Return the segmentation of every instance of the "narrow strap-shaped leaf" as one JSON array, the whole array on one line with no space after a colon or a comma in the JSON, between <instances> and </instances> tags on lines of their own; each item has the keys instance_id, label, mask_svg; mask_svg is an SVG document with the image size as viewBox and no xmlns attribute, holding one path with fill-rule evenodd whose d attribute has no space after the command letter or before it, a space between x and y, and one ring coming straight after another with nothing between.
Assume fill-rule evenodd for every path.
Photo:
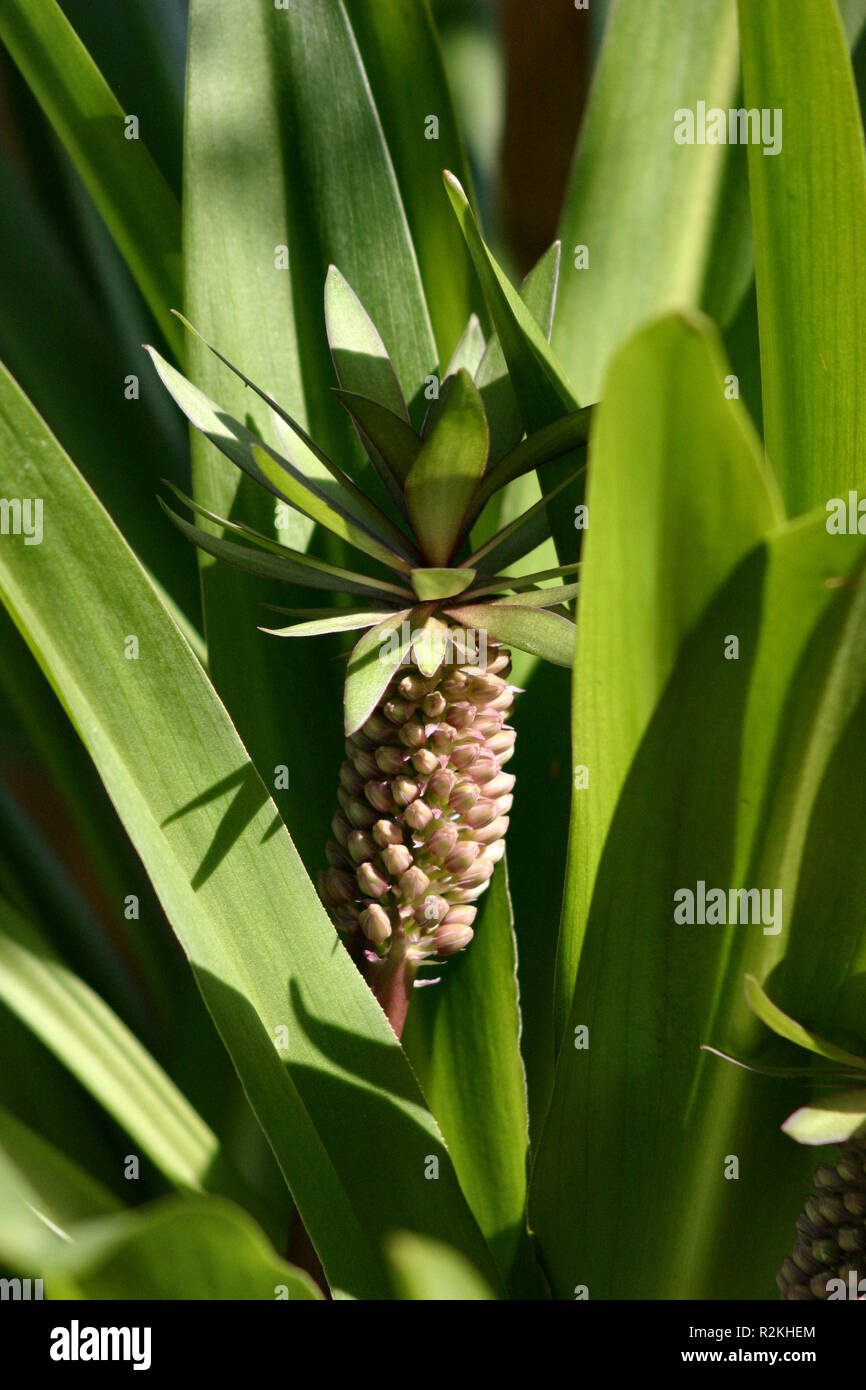
<instances>
[{"instance_id":1,"label":"narrow strap-shaped leaf","mask_svg":"<svg viewBox=\"0 0 866 1390\"><path fill-rule=\"evenodd\" d=\"M372 399L398 416L408 424L409 415L404 396L391 363L387 349L375 325L355 292L336 266L332 265L328 271L325 286L325 317L329 344L336 374L343 389Z\"/></svg>"},{"instance_id":2,"label":"narrow strap-shaped leaf","mask_svg":"<svg viewBox=\"0 0 866 1390\"><path fill-rule=\"evenodd\" d=\"M568 574L577 572L580 568L579 562L522 576L510 575L499 575L489 579L485 576L484 584L472 588L471 595L473 599L477 596L499 592L503 590L512 590L516 592L531 588L547 580L561 577Z\"/></svg>"},{"instance_id":3,"label":"narrow strap-shaped leaf","mask_svg":"<svg viewBox=\"0 0 866 1390\"><path fill-rule=\"evenodd\" d=\"M417 991L402 1039L425 1093L448 1141L462 1185L507 1282L511 1272L525 1223L528 1122L525 1083L519 1043L521 1023L512 914L505 863L501 861L480 904L471 948L449 962L447 986Z\"/></svg>"},{"instance_id":4,"label":"narrow strap-shaped leaf","mask_svg":"<svg viewBox=\"0 0 866 1390\"><path fill-rule=\"evenodd\" d=\"M145 138L126 138L125 114L56 0L5 0L0 9L0 38L6 45L76 167L172 349L182 357L183 342L169 311L181 301L180 249L181 245L180 209L175 198L147 151Z\"/></svg>"},{"instance_id":5,"label":"narrow strap-shaped leaf","mask_svg":"<svg viewBox=\"0 0 866 1390\"><path fill-rule=\"evenodd\" d=\"M492 256L484 241L463 189L453 175L445 174L446 187L481 282L499 337L527 428L536 430L561 413L580 409L580 404L567 380L563 369L530 311Z\"/></svg>"},{"instance_id":6,"label":"narrow strap-shaped leaf","mask_svg":"<svg viewBox=\"0 0 866 1390\"><path fill-rule=\"evenodd\" d=\"M225 1181L226 1167L220 1160L218 1139L131 1032L94 991L63 964L29 924L5 902L0 899L0 997L45 1044L142 1149L172 1184L195 1190L209 1186L215 1180L211 1171L217 1163Z\"/></svg>"},{"instance_id":7,"label":"narrow strap-shaped leaf","mask_svg":"<svg viewBox=\"0 0 866 1390\"><path fill-rule=\"evenodd\" d=\"M524 432L523 418L509 375L508 366L498 334L494 332L489 339L484 355L475 374L475 379L484 400L491 431L490 463L495 463L516 446ZM526 275L520 287L520 297L548 340L550 339L557 294L561 253L560 242L555 242L539 259Z\"/></svg>"},{"instance_id":8,"label":"narrow strap-shaped leaf","mask_svg":"<svg viewBox=\"0 0 866 1390\"><path fill-rule=\"evenodd\" d=\"M581 402L598 400L613 355L642 324L665 312L699 307L721 188L731 150L726 145L678 144L674 132L681 132L683 115L694 117L698 103L727 111L737 105L737 25L733 0L672 0L650 5L630 0L612 7L566 196L561 229L567 256L552 342ZM729 247L737 242L737 227L725 227L726 242L716 263L730 274L736 260ZM746 208L745 199L736 209L741 220Z\"/></svg>"},{"instance_id":9,"label":"narrow strap-shaped leaf","mask_svg":"<svg viewBox=\"0 0 866 1390\"><path fill-rule=\"evenodd\" d=\"M291 626L279 629L261 628L261 630L275 636L290 637L300 637L345 632L374 626L391 616L389 612L381 610L373 612L361 612L339 613L315 620L303 621Z\"/></svg>"},{"instance_id":10,"label":"narrow strap-shaped leaf","mask_svg":"<svg viewBox=\"0 0 866 1390\"><path fill-rule=\"evenodd\" d=\"M754 1013L777 1035L827 1060L840 1063L866 1072L866 1059L839 1047L805 1027L785 1013L771 1000L754 975L746 974L745 979L746 998Z\"/></svg>"},{"instance_id":11,"label":"narrow strap-shaped leaf","mask_svg":"<svg viewBox=\"0 0 866 1390\"><path fill-rule=\"evenodd\" d=\"M613 811L631 763L675 661L677 648L726 573L779 521L776 498L762 460L759 442L740 401L725 399L726 365L710 323L701 317L672 316L645 328L616 355L594 427L593 457L588 498L591 521L584 544L577 662L584 675L574 683L573 741L582 751L578 763L598 769L589 787L577 791L573 799L569 867L557 965L556 1030L560 1038L573 995L582 933Z\"/></svg>"},{"instance_id":12,"label":"narrow strap-shaped leaf","mask_svg":"<svg viewBox=\"0 0 866 1390\"><path fill-rule=\"evenodd\" d=\"M530 589L493 600L493 606L506 605L512 606L541 608L554 607L570 601L578 595L579 585L574 584L541 589Z\"/></svg>"},{"instance_id":13,"label":"narrow strap-shaped leaf","mask_svg":"<svg viewBox=\"0 0 866 1390\"><path fill-rule=\"evenodd\" d=\"M386 465L392 479L397 485L397 491L402 504L402 485L408 475L421 447L421 438L410 424L384 406L371 398L342 390L333 392L357 425L365 442L369 443Z\"/></svg>"},{"instance_id":14,"label":"narrow strap-shaped leaf","mask_svg":"<svg viewBox=\"0 0 866 1390\"><path fill-rule=\"evenodd\" d=\"M565 455L587 442L591 408L587 406L580 411L566 415L530 435L506 454L483 478L472 502L471 514L474 518L479 516L490 497L509 482Z\"/></svg>"},{"instance_id":15,"label":"narrow strap-shaped leaf","mask_svg":"<svg viewBox=\"0 0 866 1390\"><path fill-rule=\"evenodd\" d=\"M370 597L379 597L386 593L403 594L396 586L390 586L336 567L310 556L278 546L279 553L268 553L221 539L190 524L161 502L163 508L180 531L203 551L248 573L308 587L338 592L349 592Z\"/></svg>"},{"instance_id":16,"label":"narrow strap-shaped leaf","mask_svg":"<svg viewBox=\"0 0 866 1390\"><path fill-rule=\"evenodd\" d=\"M397 612L375 626L361 638L349 656L345 686L345 732L347 736L356 732L373 713L392 677L403 661L411 643L411 635L406 633L402 625L409 620L411 610L406 609Z\"/></svg>"},{"instance_id":17,"label":"narrow strap-shaped leaf","mask_svg":"<svg viewBox=\"0 0 866 1390\"><path fill-rule=\"evenodd\" d=\"M866 483L866 414L862 390L866 374L866 237L866 166L862 120L845 37L834 0L801 0L793 6L782 0L738 0L745 106L772 112L773 146L749 145L748 154L766 447L793 516Z\"/></svg>"},{"instance_id":18,"label":"narrow strap-shaped leaf","mask_svg":"<svg viewBox=\"0 0 866 1390\"><path fill-rule=\"evenodd\" d=\"M435 427L424 443L406 480L405 494L410 517L429 564L434 567L447 567L461 534L471 499L485 468L489 445L489 433L482 400L468 372L462 369L455 378Z\"/></svg>"},{"instance_id":19,"label":"narrow strap-shaped leaf","mask_svg":"<svg viewBox=\"0 0 866 1390\"><path fill-rule=\"evenodd\" d=\"M308 481L289 463L213 402L149 347L155 367L166 388L190 422L243 471L259 483L309 517L381 562L394 568L411 568L409 562L376 537L379 513L360 493L362 504L358 506L354 495L339 482L337 495L328 495L318 486ZM404 542L396 532L402 550L409 555ZM391 523L386 522L383 532L391 529Z\"/></svg>"},{"instance_id":20,"label":"narrow strap-shaped leaf","mask_svg":"<svg viewBox=\"0 0 866 1390\"><path fill-rule=\"evenodd\" d=\"M254 383L205 339L182 316L178 315L186 327L236 376L268 405L271 410L296 439L295 450L300 446L305 463L312 456L321 466L314 480L310 479L308 484L305 468L297 464L290 455L284 462L300 482L315 487L330 498L334 496L334 489L327 486L326 473L339 485L336 497L350 503L354 512L372 534L378 535L401 554L405 553L407 539L365 494L345 471L338 467L294 418L265 391Z\"/></svg>"},{"instance_id":21,"label":"narrow strap-shaped leaf","mask_svg":"<svg viewBox=\"0 0 866 1390\"><path fill-rule=\"evenodd\" d=\"M573 663L576 625L565 617L543 610L528 609L514 605L475 604L465 607L448 607L447 614L468 628L484 629L492 638L561 666L571 667Z\"/></svg>"},{"instance_id":22,"label":"narrow strap-shaped leaf","mask_svg":"<svg viewBox=\"0 0 866 1390\"><path fill-rule=\"evenodd\" d=\"M464 563L470 566L487 570L510 564L537 547L551 534L547 509L550 503L575 481L576 475L570 475L547 493L527 511L499 531Z\"/></svg>"},{"instance_id":23,"label":"narrow strap-shaped leaf","mask_svg":"<svg viewBox=\"0 0 866 1390\"><path fill-rule=\"evenodd\" d=\"M267 445L255 441L249 446L253 461L263 477L269 480L275 493L281 494L299 510L351 545L393 570L409 573L418 560L407 542L398 532L399 550L394 549L371 533L366 522L358 519L356 511L334 501L312 485L303 482L295 470L288 466L288 478L286 461Z\"/></svg>"}]
</instances>

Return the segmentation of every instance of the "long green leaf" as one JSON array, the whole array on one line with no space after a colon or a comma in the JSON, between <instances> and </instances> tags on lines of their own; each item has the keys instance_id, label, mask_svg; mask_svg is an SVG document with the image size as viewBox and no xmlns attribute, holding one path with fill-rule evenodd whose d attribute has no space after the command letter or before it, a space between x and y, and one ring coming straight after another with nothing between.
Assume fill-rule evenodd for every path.
<instances>
[{"instance_id":1,"label":"long green leaf","mask_svg":"<svg viewBox=\"0 0 866 1390\"><path fill-rule=\"evenodd\" d=\"M481 904L471 948L448 964L446 981L416 991L404 1034L404 1045L447 1141L463 1188L506 1281L511 1273L524 1221L528 1127L525 1084L519 1048L520 1022L515 949L505 864L498 866Z\"/></svg>"},{"instance_id":2,"label":"long green leaf","mask_svg":"<svg viewBox=\"0 0 866 1390\"><path fill-rule=\"evenodd\" d=\"M737 401L724 398L724 365L706 322L676 316L645 329L618 353L609 375L590 450L589 525L581 571L581 593L572 728L575 765L588 769L588 781L573 794L568 876L558 952L555 1029L560 1038L571 1003L582 936L602 849L625 777L677 655L678 647L723 577L775 522L777 514L752 429Z\"/></svg>"},{"instance_id":3,"label":"long green leaf","mask_svg":"<svg viewBox=\"0 0 866 1390\"><path fill-rule=\"evenodd\" d=\"M444 368L472 310L480 311L480 294L473 268L441 192L441 169L452 168L470 190L467 162L452 104L438 40L428 0L345 0L346 9L363 61L393 165L426 292L441 363ZM437 118L435 128L430 125L430 116Z\"/></svg>"},{"instance_id":4,"label":"long green leaf","mask_svg":"<svg viewBox=\"0 0 866 1390\"><path fill-rule=\"evenodd\" d=\"M715 596L696 629L688 636L626 779L601 857L572 1008L559 1059L554 1094L533 1180L531 1219L558 1297L567 1297L575 1282L588 1283L593 1297L716 1298L771 1296L775 1255L745 1265L737 1253L750 1240L756 1252L783 1248L809 1172L809 1156L785 1145L777 1130L780 1108L791 1104L785 1081L755 1075L699 1053L708 1035L738 1055L752 1056L765 1046L766 1032L745 1006L742 974L772 975L773 994L802 1006L806 983L823 1032L839 1028L841 987L864 959L863 918L837 917L838 897L815 913L816 886L825 894L842 866L862 855L863 822L834 774L864 756L866 590L864 537L837 548L833 576L828 576L828 542L820 515L810 527L795 526L752 549ZM799 769L773 781L748 819L751 855L737 842L758 727L764 740L798 758ZM840 799L840 817L793 862L786 863L778 823L789 820L794 841L807 795L818 825ZM682 918L684 888L700 900L701 887L725 894L723 925ZM565 1228L559 1217L559 1192L576 1187L587 1195L578 1221ZM760 923L731 907L729 889L764 893ZM771 660L790 630L797 634L795 662ZM721 655L734 633L741 643L738 660ZM791 957L799 959L803 979L789 978ZM645 1218L649 1202L657 1215L650 1235ZM604 1213L618 1211L612 1235ZM805 875L811 901L802 902Z\"/></svg>"},{"instance_id":5,"label":"long green leaf","mask_svg":"<svg viewBox=\"0 0 866 1390\"><path fill-rule=\"evenodd\" d=\"M180 214L177 202L148 154L145 137L129 136L123 110L55 0L5 0L0 8L0 35L67 150L129 266L145 298L172 348L181 356L183 343L169 312L180 303Z\"/></svg>"},{"instance_id":6,"label":"long green leaf","mask_svg":"<svg viewBox=\"0 0 866 1390\"><path fill-rule=\"evenodd\" d=\"M0 397L1 487L44 498L46 516L64 518L42 547L26 547L17 540L0 550L0 593L84 739L196 974L200 988L294 1195L333 1288L358 1296L377 1297L388 1289L378 1250L385 1229L397 1225L449 1240L495 1279L495 1267L458 1186L448 1155L387 1020L338 942L279 817L215 693L119 535L32 409L7 376ZM438 1158L439 1181L423 1180L429 1155ZM127 660L125 633L138 637L138 658Z\"/></svg>"},{"instance_id":7,"label":"long green leaf","mask_svg":"<svg viewBox=\"0 0 866 1390\"><path fill-rule=\"evenodd\" d=\"M98 1300L196 1300L209 1301L272 1300L314 1301L324 1296L306 1272L280 1258L251 1219L232 1204L215 1197L171 1197L132 1212L76 1224L70 1229L70 1243L57 1243L45 1257L48 1297L68 1297L70 1282L83 1298Z\"/></svg>"},{"instance_id":8,"label":"long green leaf","mask_svg":"<svg viewBox=\"0 0 866 1390\"><path fill-rule=\"evenodd\" d=\"M74 976L40 939L37 933L5 903L0 901L0 997L41 1039L105 1108L173 1184L193 1190L226 1183L230 1176L220 1158L218 1141L166 1075L116 1015L89 986Z\"/></svg>"},{"instance_id":9,"label":"long green leaf","mask_svg":"<svg viewBox=\"0 0 866 1390\"><path fill-rule=\"evenodd\" d=\"M84 1169L9 1112L0 1109L0 1148L5 1156L19 1171L27 1173L29 1180L38 1190L41 1210L49 1219L64 1226L87 1218L115 1213L124 1209L118 1199ZM0 1255L6 1257L3 1224L0 1220Z\"/></svg>"},{"instance_id":10,"label":"long green leaf","mask_svg":"<svg viewBox=\"0 0 866 1390\"><path fill-rule=\"evenodd\" d=\"M866 364L863 318L866 310L866 247L861 231L866 221L866 159L859 107L844 34L834 0L805 0L793 7L780 0L739 0L745 105L771 111L782 148L770 158L754 143L749 149L749 173L754 236L766 446L792 514L803 512L866 482L866 429L862 393Z\"/></svg>"},{"instance_id":11,"label":"long green leaf","mask_svg":"<svg viewBox=\"0 0 866 1390\"><path fill-rule=\"evenodd\" d=\"M732 106L737 84L736 10L733 0L671 0L648 7L639 0L620 0L611 14L567 196L563 218L564 268L553 344L581 402L597 401L613 355L642 323L664 312L699 307L721 183L726 169L724 145L678 144L674 137L678 111L696 109L698 101L727 110ZM583 263L580 247L586 248L588 264Z\"/></svg>"}]
</instances>

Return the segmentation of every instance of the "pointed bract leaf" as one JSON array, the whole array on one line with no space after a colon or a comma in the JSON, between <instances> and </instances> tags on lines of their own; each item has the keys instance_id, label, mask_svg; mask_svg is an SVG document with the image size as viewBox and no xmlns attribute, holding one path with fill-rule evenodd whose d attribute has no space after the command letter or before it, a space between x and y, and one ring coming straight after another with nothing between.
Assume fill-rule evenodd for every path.
<instances>
[{"instance_id":1,"label":"pointed bract leaf","mask_svg":"<svg viewBox=\"0 0 866 1390\"><path fill-rule=\"evenodd\" d=\"M543 333L521 298L489 252L463 190L453 175L446 174L446 186L468 246L495 324L527 429L540 428L561 413L579 409L580 405Z\"/></svg>"},{"instance_id":2,"label":"pointed bract leaf","mask_svg":"<svg viewBox=\"0 0 866 1390\"><path fill-rule=\"evenodd\" d=\"M428 678L434 676L441 666L447 649L447 625L431 614L420 625L413 635L412 648L413 657L422 675Z\"/></svg>"},{"instance_id":3,"label":"pointed bract leaf","mask_svg":"<svg viewBox=\"0 0 866 1390\"><path fill-rule=\"evenodd\" d=\"M408 572L411 568L410 559L402 557L412 555L407 543L399 537L400 554L373 535L354 510L333 500L311 484L307 484L283 459L266 445L254 440L249 447L255 467L268 480L276 494L284 496L293 506L353 546L392 569Z\"/></svg>"},{"instance_id":4,"label":"pointed bract leaf","mask_svg":"<svg viewBox=\"0 0 866 1390\"><path fill-rule=\"evenodd\" d=\"M325 317L329 344L337 376L342 389L370 398L388 409L408 423L409 415L404 397L382 338L356 293L336 267L332 265L328 271L325 286Z\"/></svg>"},{"instance_id":5,"label":"pointed bract leaf","mask_svg":"<svg viewBox=\"0 0 866 1390\"><path fill-rule=\"evenodd\" d=\"M330 477L319 476L317 481L308 480L291 460L283 457L205 395L150 347L146 348L166 389L192 424L240 468L256 481L303 513L386 564L395 564L392 548L399 557L411 555L407 540L346 474L330 461L299 425L207 342L212 352L275 410L326 467ZM357 521L357 540L352 540L345 525ZM206 341L187 324L201 341Z\"/></svg>"},{"instance_id":6,"label":"pointed bract leaf","mask_svg":"<svg viewBox=\"0 0 866 1390\"><path fill-rule=\"evenodd\" d=\"M560 577L577 572L580 568L579 562L521 576L513 575L501 575L490 578L484 577L484 583L474 588L469 596L474 599L477 595L485 595L507 590L518 592L529 589L546 580Z\"/></svg>"},{"instance_id":7,"label":"pointed bract leaf","mask_svg":"<svg viewBox=\"0 0 866 1390\"><path fill-rule=\"evenodd\" d=\"M844 1050L809 1030L778 1008L769 997L754 976L747 974L745 978L745 989L747 1001L755 1014L777 1035L809 1051L826 1059L866 1072L866 1059Z\"/></svg>"},{"instance_id":8,"label":"pointed bract leaf","mask_svg":"<svg viewBox=\"0 0 866 1390\"><path fill-rule=\"evenodd\" d=\"M493 332L474 378L485 403L491 434L490 462L495 463L517 444L524 432L523 419L508 372L508 367L498 334ZM528 273L521 284L520 297L549 342L553 319L559 274L560 246L558 241L550 247Z\"/></svg>"},{"instance_id":9,"label":"pointed bract leaf","mask_svg":"<svg viewBox=\"0 0 866 1390\"><path fill-rule=\"evenodd\" d=\"M333 392L359 428L365 447L369 444L387 467L392 477L398 484L397 496L402 498L402 484L408 475L421 447L421 438L410 424L385 406L366 396L342 390Z\"/></svg>"},{"instance_id":10,"label":"pointed bract leaf","mask_svg":"<svg viewBox=\"0 0 866 1390\"><path fill-rule=\"evenodd\" d=\"M862 1079L862 1070L832 1068L769 1066L747 1061L730 1053L707 1044L701 1044L702 1050L754 1074L776 1078L802 1081L806 1080L822 1086L849 1085Z\"/></svg>"},{"instance_id":11,"label":"pointed bract leaf","mask_svg":"<svg viewBox=\"0 0 866 1390\"><path fill-rule=\"evenodd\" d=\"M447 366L445 377L455 375L462 367L474 378L484 355L486 346L483 332L477 315L472 314Z\"/></svg>"},{"instance_id":12,"label":"pointed bract leaf","mask_svg":"<svg viewBox=\"0 0 866 1390\"><path fill-rule=\"evenodd\" d=\"M375 612L339 612L333 615L315 620L301 622L289 627L278 629L260 628L270 635L285 637L295 637L314 636L332 633L338 633L372 627L389 617L391 613L380 610Z\"/></svg>"},{"instance_id":13,"label":"pointed bract leaf","mask_svg":"<svg viewBox=\"0 0 866 1390\"><path fill-rule=\"evenodd\" d=\"M466 607L448 607L447 614L468 628L487 630L489 636L505 644L541 657L559 666L570 667L573 662L576 625L565 617L542 610L531 610L516 606L485 604L474 604Z\"/></svg>"},{"instance_id":14,"label":"pointed bract leaf","mask_svg":"<svg viewBox=\"0 0 866 1390\"><path fill-rule=\"evenodd\" d=\"M524 513L499 531L477 551L467 559L467 563L487 571L509 565L536 548L550 536L549 508L551 504L565 489L576 485L577 474L567 477Z\"/></svg>"},{"instance_id":15,"label":"pointed bract leaf","mask_svg":"<svg viewBox=\"0 0 866 1390\"><path fill-rule=\"evenodd\" d=\"M576 583L569 585L552 587L544 589L531 589L492 600L492 606L508 605L512 606L542 608L555 607L571 601L577 596L580 586Z\"/></svg>"},{"instance_id":16,"label":"pointed bract leaf","mask_svg":"<svg viewBox=\"0 0 866 1390\"><path fill-rule=\"evenodd\" d=\"M569 413L534 433L510 450L483 478L472 503L471 516L477 517L492 495L509 482L564 456L587 442L591 407L586 407L581 411Z\"/></svg>"},{"instance_id":17,"label":"pointed bract leaf","mask_svg":"<svg viewBox=\"0 0 866 1390\"><path fill-rule=\"evenodd\" d=\"M163 508L172 521L185 536L205 552L248 573L313 588L339 592L349 592L375 598L385 593L403 596L397 587L346 571L310 556L283 548L281 554L271 554L223 540L190 524L176 514L160 499Z\"/></svg>"},{"instance_id":18,"label":"pointed bract leaf","mask_svg":"<svg viewBox=\"0 0 866 1390\"><path fill-rule=\"evenodd\" d=\"M459 539L469 504L486 466L489 443L488 427L480 395L468 373L462 369L455 378L441 414L432 432L423 444L405 484L406 500L413 526L426 558L432 567L447 567Z\"/></svg>"},{"instance_id":19,"label":"pointed bract leaf","mask_svg":"<svg viewBox=\"0 0 866 1390\"><path fill-rule=\"evenodd\" d=\"M467 568L428 568L414 570L411 575L412 585L419 599L426 601L439 600L457 596L467 589L475 576L475 571Z\"/></svg>"},{"instance_id":20,"label":"pointed bract leaf","mask_svg":"<svg viewBox=\"0 0 866 1390\"><path fill-rule=\"evenodd\" d=\"M344 709L345 715L345 732L348 737L357 731L373 713L391 679L405 658L412 638L404 635L402 625L409 618L411 609L399 611L374 627L361 638L349 656L345 687Z\"/></svg>"}]
</instances>

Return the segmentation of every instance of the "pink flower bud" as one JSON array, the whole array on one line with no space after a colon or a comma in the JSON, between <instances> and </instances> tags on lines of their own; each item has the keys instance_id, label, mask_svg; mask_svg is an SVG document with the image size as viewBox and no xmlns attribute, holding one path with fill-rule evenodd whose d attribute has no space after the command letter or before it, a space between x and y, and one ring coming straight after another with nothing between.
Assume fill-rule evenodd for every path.
<instances>
[{"instance_id":1,"label":"pink flower bud","mask_svg":"<svg viewBox=\"0 0 866 1390\"><path fill-rule=\"evenodd\" d=\"M396 821L381 819L376 821L372 829L373 839L382 848L392 845L400 845L403 841L403 832L401 827Z\"/></svg>"},{"instance_id":2,"label":"pink flower bud","mask_svg":"<svg viewBox=\"0 0 866 1390\"><path fill-rule=\"evenodd\" d=\"M377 898L383 896L390 888L389 882L371 862L365 862L359 866L355 876L362 895Z\"/></svg>"},{"instance_id":3,"label":"pink flower bud","mask_svg":"<svg viewBox=\"0 0 866 1390\"><path fill-rule=\"evenodd\" d=\"M360 914L359 920L362 930L367 938L377 944L381 944L390 938L392 931L391 923L385 910L378 904L372 904Z\"/></svg>"},{"instance_id":4,"label":"pink flower bud","mask_svg":"<svg viewBox=\"0 0 866 1390\"><path fill-rule=\"evenodd\" d=\"M427 828L433 818L433 811L421 800L414 800L407 808L403 816L404 821L415 831L422 832Z\"/></svg>"},{"instance_id":5,"label":"pink flower bud","mask_svg":"<svg viewBox=\"0 0 866 1390\"><path fill-rule=\"evenodd\" d=\"M412 901L426 892L430 885L429 877L419 868L414 865L404 872L399 879L399 888L404 898L408 901Z\"/></svg>"}]
</instances>

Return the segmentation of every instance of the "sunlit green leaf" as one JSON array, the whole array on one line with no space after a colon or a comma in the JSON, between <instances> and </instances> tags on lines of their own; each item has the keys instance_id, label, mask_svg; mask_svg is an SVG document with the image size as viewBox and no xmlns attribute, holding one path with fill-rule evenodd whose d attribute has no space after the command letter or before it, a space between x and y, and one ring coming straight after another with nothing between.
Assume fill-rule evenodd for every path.
<instances>
[{"instance_id":1,"label":"sunlit green leaf","mask_svg":"<svg viewBox=\"0 0 866 1390\"><path fill-rule=\"evenodd\" d=\"M489 445L489 434L481 396L468 373L462 369L455 378L435 426L421 447L405 483L405 495L410 517L430 567L447 567L461 533L471 500L486 465Z\"/></svg>"}]
</instances>

